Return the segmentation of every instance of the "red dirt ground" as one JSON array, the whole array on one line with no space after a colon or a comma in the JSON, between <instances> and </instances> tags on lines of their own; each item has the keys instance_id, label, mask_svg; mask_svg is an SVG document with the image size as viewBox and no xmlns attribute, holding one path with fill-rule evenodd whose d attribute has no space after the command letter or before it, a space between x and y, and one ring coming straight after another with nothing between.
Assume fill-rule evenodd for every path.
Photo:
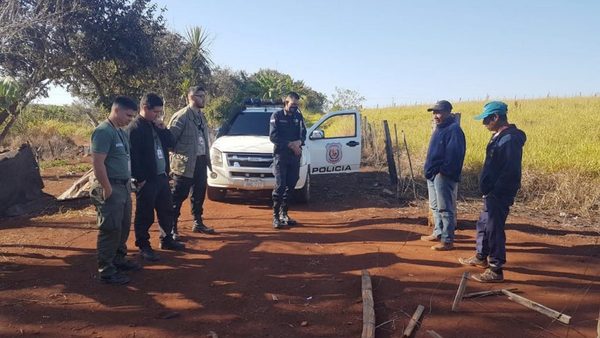
<instances>
[{"instance_id":1,"label":"red dirt ground","mask_svg":"<svg viewBox=\"0 0 600 338\"><path fill-rule=\"evenodd\" d=\"M565 325L515 303L502 296L463 300L458 313L450 310L463 271L477 272L478 268L466 268L459 265L456 258L473 254L476 210L461 205L455 250L447 253L434 252L418 236L429 233L424 206L400 207L396 202L381 195L385 174L362 172L354 175L318 177L313 181L313 200L308 206L297 206L292 213L304 226L277 232L271 228L268 195L236 195L225 203L205 202L205 221L220 232L213 236L190 233L191 219L187 202L181 226L188 249L183 253L159 251L162 261L145 265L144 270L130 274L133 282L126 286L107 286L95 281L95 212L86 201L58 203L49 198L41 215L0 220L0 336L112 337L359 337L362 329L361 270L368 269L372 275L378 328L376 337L400 337L418 304L426 306L421 326L414 337L428 337L427 330L433 330L445 337L595 337L600 303L600 257L597 228L563 226L538 218L511 215L507 229L509 262L505 271L506 282L499 285L485 285L469 280L467 293L495 288L517 288L525 297L572 316L571 325ZM76 177L61 177L59 169L44 171L46 192L56 196L69 187ZM131 257L137 258L132 232L129 243ZM151 236L156 248L158 231L153 225Z\"/></svg>"}]
</instances>

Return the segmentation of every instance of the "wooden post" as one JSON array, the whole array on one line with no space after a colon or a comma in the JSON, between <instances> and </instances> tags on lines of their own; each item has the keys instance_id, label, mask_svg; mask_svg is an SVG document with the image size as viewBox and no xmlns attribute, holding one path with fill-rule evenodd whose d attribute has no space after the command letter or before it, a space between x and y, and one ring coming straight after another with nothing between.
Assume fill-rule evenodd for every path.
<instances>
[{"instance_id":1,"label":"wooden post","mask_svg":"<svg viewBox=\"0 0 600 338\"><path fill-rule=\"evenodd\" d=\"M467 282L469 277L469 273L468 272L464 272L461 279L452 307L452 311L456 311L458 308L463 297L463 295L466 289Z\"/></svg>"},{"instance_id":2,"label":"wooden post","mask_svg":"<svg viewBox=\"0 0 600 338\"><path fill-rule=\"evenodd\" d=\"M413 189L414 198L415 200L417 199L416 190L416 186L415 182L413 169L412 167L412 163L410 155L408 148L405 134L403 130L401 132L403 136L403 140L407 156L409 162L409 166L411 177Z\"/></svg>"},{"instance_id":3,"label":"wooden post","mask_svg":"<svg viewBox=\"0 0 600 338\"><path fill-rule=\"evenodd\" d=\"M406 337L410 337L414 329L419 322L421 316L424 310L424 306L420 305L419 304L403 334L405 338Z\"/></svg>"},{"instance_id":4,"label":"wooden post","mask_svg":"<svg viewBox=\"0 0 600 338\"><path fill-rule=\"evenodd\" d=\"M400 159L400 151L398 137L397 127L395 123L394 124L395 139L396 157L396 164L397 168L398 182L396 188L396 198L399 199L402 188L401 186L402 184L401 172Z\"/></svg>"},{"instance_id":5,"label":"wooden post","mask_svg":"<svg viewBox=\"0 0 600 338\"><path fill-rule=\"evenodd\" d=\"M398 182L398 178L397 173L394 157L390 132L388 122L387 120L383 120L383 124L385 140L385 147L388 169L392 186L397 186Z\"/></svg>"},{"instance_id":6,"label":"wooden post","mask_svg":"<svg viewBox=\"0 0 600 338\"><path fill-rule=\"evenodd\" d=\"M547 316L555 319L565 324L569 324L571 317L549 308L536 302L530 300L526 298L513 293L503 288L502 292L507 295L509 299L524 306L541 313Z\"/></svg>"},{"instance_id":7,"label":"wooden post","mask_svg":"<svg viewBox=\"0 0 600 338\"><path fill-rule=\"evenodd\" d=\"M375 338L375 319L374 302L372 292L372 286L370 274L367 270L362 270L362 289L363 311L363 323L362 338Z\"/></svg>"}]
</instances>

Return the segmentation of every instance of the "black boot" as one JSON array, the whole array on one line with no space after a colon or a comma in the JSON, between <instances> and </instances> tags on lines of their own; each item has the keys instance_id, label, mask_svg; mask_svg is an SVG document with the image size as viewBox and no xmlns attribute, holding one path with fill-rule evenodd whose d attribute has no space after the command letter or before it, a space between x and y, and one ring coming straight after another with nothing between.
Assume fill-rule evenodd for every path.
<instances>
[{"instance_id":1,"label":"black boot","mask_svg":"<svg viewBox=\"0 0 600 338\"><path fill-rule=\"evenodd\" d=\"M274 201L273 206L273 228L276 229L282 229L283 227L283 225L280 220L280 211L281 203L277 201Z\"/></svg>"},{"instance_id":2,"label":"black boot","mask_svg":"<svg viewBox=\"0 0 600 338\"><path fill-rule=\"evenodd\" d=\"M297 225L297 222L288 216L288 205L287 201L284 200L281 205L280 221L282 225L293 226Z\"/></svg>"},{"instance_id":3,"label":"black boot","mask_svg":"<svg viewBox=\"0 0 600 338\"><path fill-rule=\"evenodd\" d=\"M192 231L195 232L200 232L206 234L214 234L216 233L214 229L209 227L204 224L201 217L199 217L194 220L194 225Z\"/></svg>"}]
</instances>

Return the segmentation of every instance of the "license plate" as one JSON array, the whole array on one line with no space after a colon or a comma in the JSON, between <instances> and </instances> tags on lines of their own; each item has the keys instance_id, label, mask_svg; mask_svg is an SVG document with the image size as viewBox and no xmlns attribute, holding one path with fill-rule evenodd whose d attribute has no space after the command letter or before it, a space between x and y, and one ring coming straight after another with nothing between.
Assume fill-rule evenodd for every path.
<instances>
[{"instance_id":1,"label":"license plate","mask_svg":"<svg viewBox=\"0 0 600 338\"><path fill-rule=\"evenodd\" d=\"M251 188L261 188L263 187L263 183L262 180L258 179L245 179L244 182L244 187Z\"/></svg>"}]
</instances>

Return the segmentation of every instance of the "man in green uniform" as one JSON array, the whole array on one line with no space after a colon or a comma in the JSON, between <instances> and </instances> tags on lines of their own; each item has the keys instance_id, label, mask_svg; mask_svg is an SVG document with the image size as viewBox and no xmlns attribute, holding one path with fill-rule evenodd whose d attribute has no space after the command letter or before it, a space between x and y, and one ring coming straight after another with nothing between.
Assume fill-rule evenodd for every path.
<instances>
[{"instance_id":1,"label":"man in green uniform","mask_svg":"<svg viewBox=\"0 0 600 338\"><path fill-rule=\"evenodd\" d=\"M128 97L120 96L114 100L108 119L99 124L92 134L91 143L93 166L96 181L92 185L91 195L92 201L96 207L99 232L97 242L98 264L99 277L102 282L110 284L127 284L130 279L122 271L132 271L142 269L139 264L125 258L127 250L126 243L129 235L132 209L130 180L131 176L130 161L130 149L128 135L120 128L129 124L136 113L137 107L136 103Z\"/></svg>"}]
</instances>

